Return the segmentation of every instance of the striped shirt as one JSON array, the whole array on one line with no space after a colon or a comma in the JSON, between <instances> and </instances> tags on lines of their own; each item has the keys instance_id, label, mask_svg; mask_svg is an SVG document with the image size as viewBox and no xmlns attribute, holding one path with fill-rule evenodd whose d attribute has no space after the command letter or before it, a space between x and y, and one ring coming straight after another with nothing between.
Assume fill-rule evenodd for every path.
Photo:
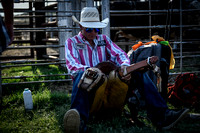
<instances>
[{"instance_id":1,"label":"striped shirt","mask_svg":"<svg viewBox=\"0 0 200 133\"><path fill-rule=\"evenodd\" d=\"M89 43L83 36L81 32L79 32L79 34L73 37L66 40L65 45L65 53L66 65L69 73L74 77L80 71L84 71L89 67L93 67L97 65L99 63L105 61L110 61L114 63L118 66L125 65L125 66L129 66L130 65L130 61L126 53L114 43L111 40L108 36L104 35L97 35L97 37L93 40L95 44L95 45L93 48Z\"/></svg>"}]
</instances>

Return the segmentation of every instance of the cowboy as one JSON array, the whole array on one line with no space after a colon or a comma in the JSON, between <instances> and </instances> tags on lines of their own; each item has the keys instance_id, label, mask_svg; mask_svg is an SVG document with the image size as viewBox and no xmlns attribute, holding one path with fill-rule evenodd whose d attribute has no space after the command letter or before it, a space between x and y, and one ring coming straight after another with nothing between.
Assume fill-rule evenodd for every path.
<instances>
[{"instance_id":1,"label":"cowboy","mask_svg":"<svg viewBox=\"0 0 200 133\"><path fill-rule=\"evenodd\" d=\"M80 32L77 35L66 40L65 45L65 54L66 64L68 71L71 75L73 79L73 84L71 102L71 108L65 113L64 120L64 127L66 132L74 132L72 133L84 132L87 130L86 125L90 114L90 110L92 103L94 99L94 93L89 92L85 89L81 89L78 85L84 74L89 69L94 67L104 61L109 61L122 68L125 68L130 65L130 61L126 53L115 44L108 36L100 34L101 29L106 27L110 19L107 18L100 22L98 10L94 7L86 7L81 10L80 22L73 15L72 17L73 21L79 24L80 28ZM126 81L132 80L136 80L137 86L143 94L145 98L147 109L148 115L154 124L159 127L163 129L168 129L172 127L182 118L190 111L188 109L184 109L177 112L168 109L167 105L160 95L157 91L156 87L146 73L140 73L140 72L133 75L134 79L132 78L130 73L122 79Z\"/></svg>"}]
</instances>

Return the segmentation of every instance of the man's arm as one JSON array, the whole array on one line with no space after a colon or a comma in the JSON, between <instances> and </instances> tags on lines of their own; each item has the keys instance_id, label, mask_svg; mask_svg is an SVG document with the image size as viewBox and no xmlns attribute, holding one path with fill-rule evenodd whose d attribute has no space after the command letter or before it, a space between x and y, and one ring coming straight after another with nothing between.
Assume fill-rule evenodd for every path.
<instances>
[{"instance_id":1,"label":"man's arm","mask_svg":"<svg viewBox=\"0 0 200 133\"><path fill-rule=\"evenodd\" d=\"M116 65L120 66L124 65L122 66L128 66L130 65L130 61L127 54L118 46L113 42L112 41L108 36L103 35L104 40L105 40L108 45L106 46L108 50L108 51L110 54L111 55L110 60L116 63Z\"/></svg>"},{"instance_id":2,"label":"man's arm","mask_svg":"<svg viewBox=\"0 0 200 133\"><path fill-rule=\"evenodd\" d=\"M122 68L127 68L125 67L130 66L130 59L129 59L127 54L118 46L113 42L112 41L109 37L105 36L104 35L104 39L108 45L107 44L107 49L109 49L108 51L110 52L111 58L110 60L114 62L116 62L114 63ZM128 81L131 79L131 74L129 74L127 75L122 77L123 80ZM122 70L123 72L123 69Z\"/></svg>"}]
</instances>

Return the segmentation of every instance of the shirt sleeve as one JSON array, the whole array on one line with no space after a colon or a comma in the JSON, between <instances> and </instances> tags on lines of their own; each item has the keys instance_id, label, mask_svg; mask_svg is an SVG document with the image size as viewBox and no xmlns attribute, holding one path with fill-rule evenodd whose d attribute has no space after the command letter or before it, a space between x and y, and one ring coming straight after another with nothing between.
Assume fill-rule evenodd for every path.
<instances>
[{"instance_id":1,"label":"shirt sleeve","mask_svg":"<svg viewBox=\"0 0 200 133\"><path fill-rule=\"evenodd\" d=\"M118 46L113 42L112 41L108 36L104 35L103 37L107 44L106 46L107 48L108 54L110 54L110 60L115 63L119 66L126 65L124 66L128 66L130 65L130 61L127 54Z\"/></svg>"},{"instance_id":2,"label":"shirt sleeve","mask_svg":"<svg viewBox=\"0 0 200 133\"><path fill-rule=\"evenodd\" d=\"M85 71L88 67L89 66L83 65L81 64L79 60L80 57L79 56L78 50L75 47L76 44L70 39L68 39L67 41L66 39L65 46L65 54L66 66L68 70L69 73L73 76L74 76L80 71Z\"/></svg>"}]
</instances>

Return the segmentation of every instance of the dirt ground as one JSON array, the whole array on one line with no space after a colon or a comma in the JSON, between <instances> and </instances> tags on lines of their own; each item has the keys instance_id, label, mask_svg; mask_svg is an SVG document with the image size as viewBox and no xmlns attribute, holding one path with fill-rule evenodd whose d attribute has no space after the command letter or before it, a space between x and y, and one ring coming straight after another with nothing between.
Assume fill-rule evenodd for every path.
<instances>
[{"instance_id":1,"label":"dirt ground","mask_svg":"<svg viewBox=\"0 0 200 133\"><path fill-rule=\"evenodd\" d=\"M17 56L31 56L31 50L29 49L8 49L6 50L2 53L2 57ZM57 48L47 48L47 55L58 55L59 53L59 49Z\"/></svg>"}]
</instances>

